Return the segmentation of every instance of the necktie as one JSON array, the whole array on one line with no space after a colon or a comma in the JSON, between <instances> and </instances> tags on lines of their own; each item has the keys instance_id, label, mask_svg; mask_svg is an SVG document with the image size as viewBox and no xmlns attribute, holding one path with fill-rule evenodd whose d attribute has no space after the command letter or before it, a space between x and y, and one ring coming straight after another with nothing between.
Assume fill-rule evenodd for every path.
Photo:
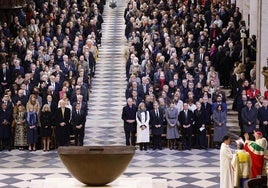
<instances>
[{"instance_id":1,"label":"necktie","mask_svg":"<svg viewBox=\"0 0 268 188\"><path fill-rule=\"evenodd\" d=\"M158 119L159 115L157 109L155 112L156 112L156 116Z\"/></svg>"},{"instance_id":2,"label":"necktie","mask_svg":"<svg viewBox=\"0 0 268 188\"><path fill-rule=\"evenodd\" d=\"M146 92L146 85L143 85L143 88L145 94Z\"/></svg>"},{"instance_id":3,"label":"necktie","mask_svg":"<svg viewBox=\"0 0 268 188\"><path fill-rule=\"evenodd\" d=\"M5 81L6 79L6 69L3 69L3 75Z\"/></svg>"},{"instance_id":4,"label":"necktie","mask_svg":"<svg viewBox=\"0 0 268 188\"><path fill-rule=\"evenodd\" d=\"M62 107L62 117L64 117L64 109Z\"/></svg>"}]
</instances>

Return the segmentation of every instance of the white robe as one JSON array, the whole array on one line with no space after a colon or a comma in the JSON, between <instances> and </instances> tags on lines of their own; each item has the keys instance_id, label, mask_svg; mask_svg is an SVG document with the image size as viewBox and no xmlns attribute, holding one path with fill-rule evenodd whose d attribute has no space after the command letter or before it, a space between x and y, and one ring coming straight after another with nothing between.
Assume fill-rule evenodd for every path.
<instances>
[{"instance_id":1,"label":"white robe","mask_svg":"<svg viewBox=\"0 0 268 188\"><path fill-rule=\"evenodd\" d=\"M141 119L140 121L138 117L137 116L136 114L137 128L137 143L145 143L149 142L149 122L150 118L149 113L147 110L146 112L142 112L141 115ZM145 125L147 127L143 130L141 129L141 125ZM145 117L145 113L147 113L146 118Z\"/></svg>"},{"instance_id":2,"label":"white robe","mask_svg":"<svg viewBox=\"0 0 268 188\"><path fill-rule=\"evenodd\" d=\"M234 186L234 176L232 167L231 163L233 155L230 146L224 143L223 143L221 144L220 155L220 188L233 188Z\"/></svg>"}]
</instances>

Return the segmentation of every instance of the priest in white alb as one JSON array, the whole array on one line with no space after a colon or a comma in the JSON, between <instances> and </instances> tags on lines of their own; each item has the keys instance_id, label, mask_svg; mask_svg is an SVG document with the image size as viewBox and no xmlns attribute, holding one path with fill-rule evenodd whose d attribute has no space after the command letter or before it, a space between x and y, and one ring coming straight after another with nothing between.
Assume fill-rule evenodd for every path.
<instances>
[{"instance_id":1,"label":"priest in white alb","mask_svg":"<svg viewBox=\"0 0 268 188\"><path fill-rule=\"evenodd\" d=\"M234 178L233 171L231 163L233 157L233 153L230 147L229 146L231 141L229 136L224 136L222 142L220 150L220 188L233 188L234 186Z\"/></svg>"}]
</instances>

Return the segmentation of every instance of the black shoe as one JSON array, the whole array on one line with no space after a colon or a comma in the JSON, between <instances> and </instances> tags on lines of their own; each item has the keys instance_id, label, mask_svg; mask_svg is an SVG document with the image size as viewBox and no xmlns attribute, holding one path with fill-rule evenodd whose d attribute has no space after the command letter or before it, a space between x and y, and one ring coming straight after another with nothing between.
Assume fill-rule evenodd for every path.
<instances>
[{"instance_id":1,"label":"black shoe","mask_svg":"<svg viewBox=\"0 0 268 188\"><path fill-rule=\"evenodd\" d=\"M162 147L157 148L160 150L162 150Z\"/></svg>"}]
</instances>

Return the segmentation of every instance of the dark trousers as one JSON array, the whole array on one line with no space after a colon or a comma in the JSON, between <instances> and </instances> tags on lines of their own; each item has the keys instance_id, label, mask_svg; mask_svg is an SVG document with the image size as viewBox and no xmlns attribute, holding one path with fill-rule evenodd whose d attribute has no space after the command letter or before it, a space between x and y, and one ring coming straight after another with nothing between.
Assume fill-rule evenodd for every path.
<instances>
[{"instance_id":1,"label":"dark trousers","mask_svg":"<svg viewBox=\"0 0 268 188\"><path fill-rule=\"evenodd\" d=\"M241 112L238 112L238 118L240 130L240 137L244 137L243 123L243 121L241 117Z\"/></svg>"},{"instance_id":2,"label":"dark trousers","mask_svg":"<svg viewBox=\"0 0 268 188\"><path fill-rule=\"evenodd\" d=\"M10 152L11 148L11 138L4 138L6 139L1 139L0 142L0 151L5 150L3 149L8 149Z\"/></svg>"},{"instance_id":3,"label":"dark trousers","mask_svg":"<svg viewBox=\"0 0 268 188\"><path fill-rule=\"evenodd\" d=\"M140 149L141 150L145 150L146 152L147 148L147 143L139 143Z\"/></svg>"},{"instance_id":4,"label":"dark trousers","mask_svg":"<svg viewBox=\"0 0 268 188\"><path fill-rule=\"evenodd\" d=\"M192 132L188 131L186 131L184 132L183 130L182 135L182 149L191 149L192 145Z\"/></svg>"},{"instance_id":5,"label":"dark trousers","mask_svg":"<svg viewBox=\"0 0 268 188\"><path fill-rule=\"evenodd\" d=\"M136 125L134 124L126 124L128 125L124 125L124 129L126 141L126 145L129 146L131 144L133 146L135 146L136 140Z\"/></svg>"},{"instance_id":6,"label":"dark trousers","mask_svg":"<svg viewBox=\"0 0 268 188\"><path fill-rule=\"evenodd\" d=\"M198 130L197 134L196 135L196 146L199 148L207 148L207 141L206 134L206 130L200 131Z\"/></svg>"},{"instance_id":7,"label":"dark trousers","mask_svg":"<svg viewBox=\"0 0 268 188\"><path fill-rule=\"evenodd\" d=\"M153 149L158 149L156 148L161 149L162 149L161 134L159 135L153 135Z\"/></svg>"},{"instance_id":8,"label":"dark trousers","mask_svg":"<svg viewBox=\"0 0 268 188\"><path fill-rule=\"evenodd\" d=\"M57 147L62 146L69 146L70 136L70 129L68 125L63 126L65 127L57 126L56 129L56 135Z\"/></svg>"},{"instance_id":9,"label":"dark trousers","mask_svg":"<svg viewBox=\"0 0 268 188\"><path fill-rule=\"evenodd\" d=\"M131 145L133 146L135 146L135 142L136 138L135 136L136 132L134 130L133 132L129 131L125 131L126 143L127 147L128 146L130 145L130 137L131 139Z\"/></svg>"},{"instance_id":10,"label":"dark trousers","mask_svg":"<svg viewBox=\"0 0 268 188\"><path fill-rule=\"evenodd\" d=\"M268 139L268 125L266 125L260 124L260 130L262 133L264 138Z\"/></svg>"},{"instance_id":11,"label":"dark trousers","mask_svg":"<svg viewBox=\"0 0 268 188\"><path fill-rule=\"evenodd\" d=\"M78 146L83 146L84 136L84 129L83 128L79 129L75 128L74 132L75 140L75 145Z\"/></svg>"}]
</instances>

